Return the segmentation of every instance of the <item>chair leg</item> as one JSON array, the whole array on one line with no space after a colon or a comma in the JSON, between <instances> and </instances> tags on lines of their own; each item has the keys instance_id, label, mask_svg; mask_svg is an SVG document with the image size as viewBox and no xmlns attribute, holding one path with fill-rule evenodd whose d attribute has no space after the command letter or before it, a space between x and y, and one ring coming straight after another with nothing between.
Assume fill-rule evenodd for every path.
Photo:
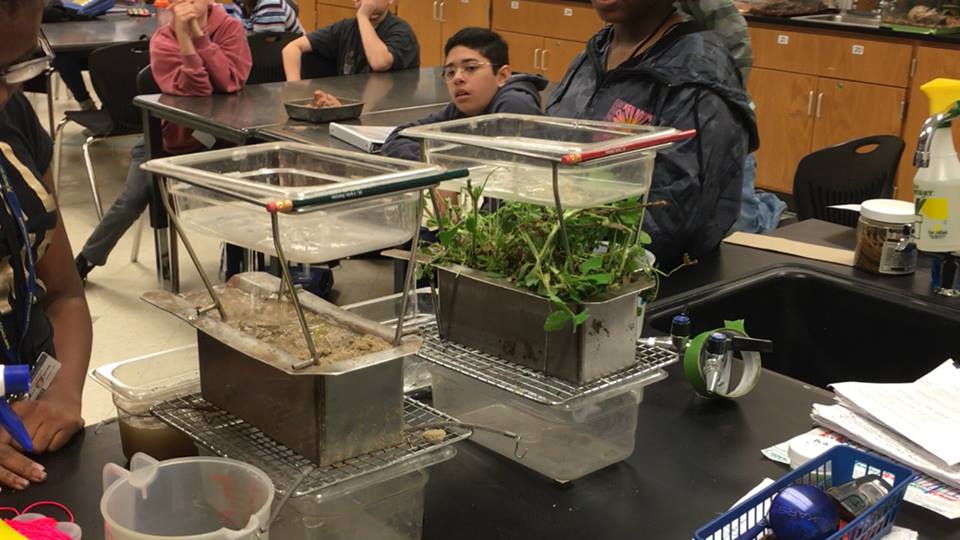
<instances>
[{"instance_id":1,"label":"chair leg","mask_svg":"<svg viewBox=\"0 0 960 540\"><path fill-rule=\"evenodd\" d=\"M92 136L87 138L82 147L83 155L85 162L89 181L95 205L95 209L98 217L98 221L102 220L103 216L102 206L98 188L96 182L92 161L89 150L93 142L97 140L97 138Z\"/></svg>"},{"instance_id":2,"label":"chair leg","mask_svg":"<svg viewBox=\"0 0 960 540\"><path fill-rule=\"evenodd\" d=\"M55 194L59 194L60 188L60 181L62 158L63 131L69 119L65 117L57 124L54 134L54 142L55 144L53 161L53 176L54 190Z\"/></svg>"},{"instance_id":3,"label":"chair leg","mask_svg":"<svg viewBox=\"0 0 960 540\"><path fill-rule=\"evenodd\" d=\"M139 219L133 242L132 250L130 260L133 264L137 262L139 253L142 236L145 223L148 218L148 212L144 212Z\"/></svg>"}]
</instances>

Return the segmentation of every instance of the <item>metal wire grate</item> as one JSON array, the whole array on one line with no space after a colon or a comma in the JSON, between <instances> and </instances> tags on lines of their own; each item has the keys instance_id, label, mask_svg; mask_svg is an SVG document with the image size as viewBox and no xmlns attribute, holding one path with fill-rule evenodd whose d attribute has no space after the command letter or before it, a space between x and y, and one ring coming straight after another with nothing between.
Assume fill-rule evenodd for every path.
<instances>
[{"instance_id":1,"label":"metal wire grate","mask_svg":"<svg viewBox=\"0 0 960 540\"><path fill-rule=\"evenodd\" d=\"M166 423L185 434L198 444L218 455L250 463L264 471L273 481L278 490L284 491L298 479L305 468L314 464L244 421L204 400L198 393L160 403L152 409L152 413ZM455 419L412 398L404 397L403 417L405 427L403 443L314 469L298 487L293 496L306 495L342 482L382 470L412 458L424 455L465 439L471 435L471 430L458 424ZM431 443L424 438L423 431L439 423L447 434L442 441Z\"/></svg>"},{"instance_id":2,"label":"metal wire grate","mask_svg":"<svg viewBox=\"0 0 960 540\"><path fill-rule=\"evenodd\" d=\"M441 339L438 334L437 325L421 326L420 336L424 339L419 354L421 358L527 399L551 406L563 405L571 401L584 398L652 375L662 368L679 360L678 355L664 348L639 344L637 350L637 364L613 374L580 386L558 378L548 376L534 369L519 365L453 342Z\"/></svg>"}]
</instances>

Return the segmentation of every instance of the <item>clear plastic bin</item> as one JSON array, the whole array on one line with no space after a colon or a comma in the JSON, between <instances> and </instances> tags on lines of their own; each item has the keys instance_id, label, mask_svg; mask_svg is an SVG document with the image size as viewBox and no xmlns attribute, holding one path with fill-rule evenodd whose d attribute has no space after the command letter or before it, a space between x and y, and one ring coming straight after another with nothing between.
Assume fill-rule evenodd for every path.
<instances>
[{"instance_id":1,"label":"clear plastic bin","mask_svg":"<svg viewBox=\"0 0 960 540\"><path fill-rule=\"evenodd\" d=\"M403 135L424 140L426 162L452 169L468 168L471 173L469 178L475 186L484 185L484 196L554 206L553 177L553 164L565 156L589 156L596 153L604 154L678 133L670 128L509 114L493 114L404 129ZM626 151L570 165L558 164L558 186L562 205L572 208L590 207L644 195L650 188L656 152L656 150ZM466 184L466 178L445 183L449 188L458 189Z\"/></svg>"},{"instance_id":2,"label":"clear plastic bin","mask_svg":"<svg viewBox=\"0 0 960 540\"><path fill-rule=\"evenodd\" d=\"M177 397L198 392L200 388L197 347L190 345L105 365L93 370L89 376L111 392L117 409L122 448L125 456L129 459L137 452L143 452L161 460L196 455L196 447L190 439L178 431L168 426L150 413L150 408L160 402Z\"/></svg>"},{"instance_id":3,"label":"clear plastic bin","mask_svg":"<svg viewBox=\"0 0 960 540\"><path fill-rule=\"evenodd\" d=\"M955 0L890 0L882 3L881 25L894 30L913 33L928 34L948 34L960 32L960 7Z\"/></svg>"},{"instance_id":4,"label":"clear plastic bin","mask_svg":"<svg viewBox=\"0 0 960 540\"><path fill-rule=\"evenodd\" d=\"M517 449L514 439L477 428L470 440L559 482L568 482L628 458L634 451L638 411L644 387L665 377L662 371L642 380L634 381L568 405L552 407L535 402L440 366L431 365L434 406L462 422L518 433L522 441Z\"/></svg>"},{"instance_id":5,"label":"clear plastic bin","mask_svg":"<svg viewBox=\"0 0 960 540\"><path fill-rule=\"evenodd\" d=\"M405 461L384 470L347 481L316 493L290 499L271 528L271 536L276 539L291 540L415 540L421 539L425 492L428 476L426 467L451 459L457 453L453 447L445 447L426 455Z\"/></svg>"},{"instance_id":6,"label":"clear plastic bin","mask_svg":"<svg viewBox=\"0 0 960 540\"><path fill-rule=\"evenodd\" d=\"M279 216L282 246L289 260L304 263L318 263L400 245L411 239L418 222L417 205L419 194L415 182L440 172L438 167L414 162L287 142L255 145L152 160L143 166L147 170L174 179L170 188L177 214L185 225L228 242L260 252L275 255L270 216L264 206L271 201L342 200ZM369 195L359 199L349 198L360 191Z\"/></svg>"}]
</instances>

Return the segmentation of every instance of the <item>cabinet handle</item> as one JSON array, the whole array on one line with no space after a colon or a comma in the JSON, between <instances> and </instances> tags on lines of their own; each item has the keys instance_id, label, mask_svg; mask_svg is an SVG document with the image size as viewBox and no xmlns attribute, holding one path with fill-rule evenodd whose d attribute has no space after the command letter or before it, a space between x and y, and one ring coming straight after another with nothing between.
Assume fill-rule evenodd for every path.
<instances>
[{"instance_id":1,"label":"cabinet handle","mask_svg":"<svg viewBox=\"0 0 960 540\"><path fill-rule=\"evenodd\" d=\"M900 119L902 120L905 116L906 102L905 100L901 100L900 109Z\"/></svg>"},{"instance_id":2,"label":"cabinet handle","mask_svg":"<svg viewBox=\"0 0 960 540\"><path fill-rule=\"evenodd\" d=\"M910 77L914 77L916 74L917 62L917 58L915 57L911 59L910 73Z\"/></svg>"},{"instance_id":3,"label":"cabinet handle","mask_svg":"<svg viewBox=\"0 0 960 540\"><path fill-rule=\"evenodd\" d=\"M446 22L444 16L445 1L440 1L439 6L439 21L442 22Z\"/></svg>"},{"instance_id":4,"label":"cabinet handle","mask_svg":"<svg viewBox=\"0 0 960 540\"><path fill-rule=\"evenodd\" d=\"M548 70L547 63L547 55L550 51L548 49L544 49L541 53L540 64L540 68L543 72Z\"/></svg>"},{"instance_id":5,"label":"cabinet handle","mask_svg":"<svg viewBox=\"0 0 960 540\"><path fill-rule=\"evenodd\" d=\"M814 91L812 90L808 92L808 101L807 112L808 116L812 116L813 115L813 111Z\"/></svg>"},{"instance_id":6,"label":"cabinet handle","mask_svg":"<svg viewBox=\"0 0 960 540\"><path fill-rule=\"evenodd\" d=\"M439 1L435 0L432 5L432 17L434 21L439 22L438 7Z\"/></svg>"},{"instance_id":7,"label":"cabinet handle","mask_svg":"<svg viewBox=\"0 0 960 540\"><path fill-rule=\"evenodd\" d=\"M820 119L821 115L822 105L822 101L824 94L823 92L819 92L817 98L816 110L815 117Z\"/></svg>"},{"instance_id":8,"label":"cabinet handle","mask_svg":"<svg viewBox=\"0 0 960 540\"><path fill-rule=\"evenodd\" d=\"M540 64L540 54L542 50L543 49L537 48L536 48L534 52L534 59L533 61L534 69L537 70L541 69Z\"/></svg>"}]
</instances>

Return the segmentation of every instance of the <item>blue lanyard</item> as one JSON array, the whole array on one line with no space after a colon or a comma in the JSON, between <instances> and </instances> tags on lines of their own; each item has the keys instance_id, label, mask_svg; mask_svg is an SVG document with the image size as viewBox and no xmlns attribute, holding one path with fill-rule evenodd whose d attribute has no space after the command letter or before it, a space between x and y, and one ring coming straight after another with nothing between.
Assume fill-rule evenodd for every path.
<instances>
[{"instance_id":1,"label":"blue lanyard","mask_svg":"<svg viewBox=\"0 0 960 540\"><path fill-rule=\"evenodd\" d=\"M0 163L0 191L9 212L16 222L19 234L21 238L26 256L27 288L25 302L25 312L20 336L16 343L10 342L4 330L0 324L0 332L6 356L11 363L21 363L18 352L28 331L33 301L37 290L35 263L26 223L26 218L19 200L10 182L5 168ZM12 255L17 246L9 246Z\"/></svg>"}]
</instances>

